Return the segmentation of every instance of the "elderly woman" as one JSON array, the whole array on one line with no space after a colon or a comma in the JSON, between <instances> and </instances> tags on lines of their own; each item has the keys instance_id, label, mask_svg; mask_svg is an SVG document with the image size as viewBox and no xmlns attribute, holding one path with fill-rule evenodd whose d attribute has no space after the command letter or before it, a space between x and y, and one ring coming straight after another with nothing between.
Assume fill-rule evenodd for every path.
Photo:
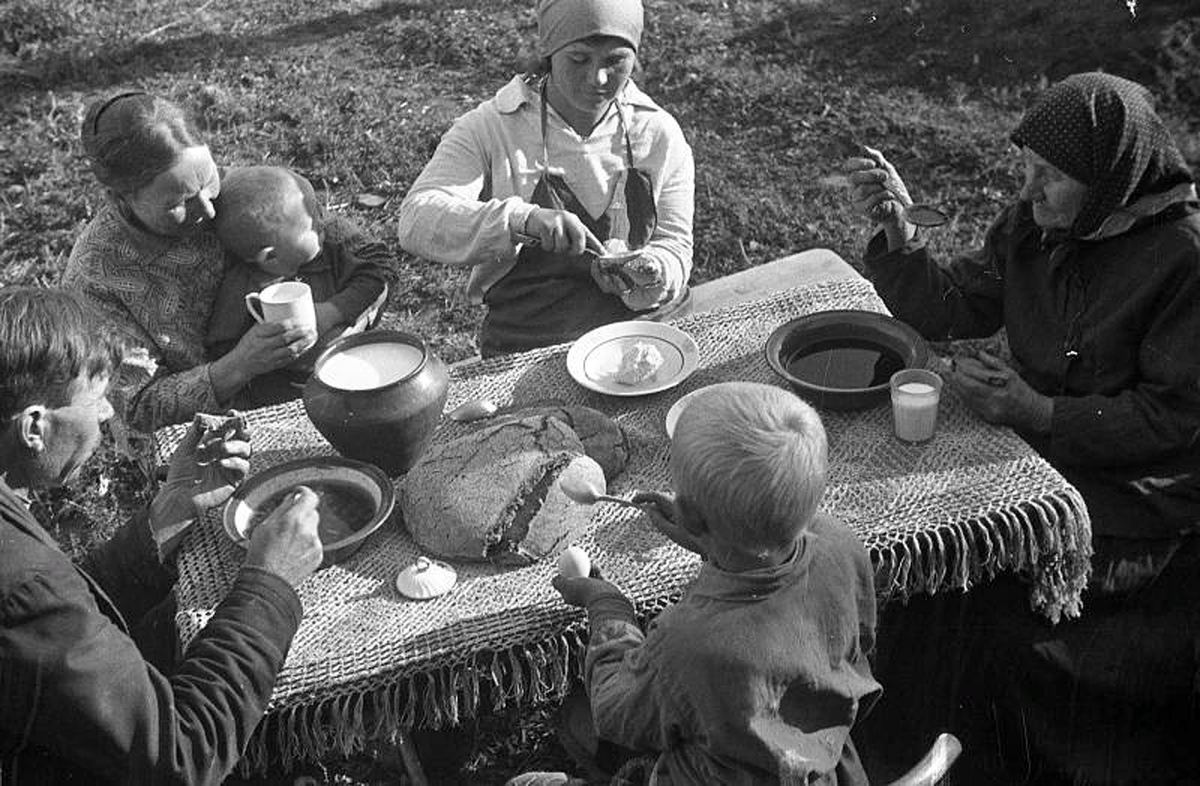
<instances>
[{"instance_id":1,"label":"elderly woman","mask_svg":"<svg viewBox=\"0 0 1200 786\"><path fill-rule=\"evenodd\" d=\"M210 152L177 105L143 92L126 92L93 103L87 108L81 129L82 144L97 180L105 187L108 199L75 242L61 283L78 291L139 349L127 358L114 381L112 394L119 418L134 430L149 431L162 425L188 421L196 412L220 410L237 403L237 395L255 376L290 364L314 339L310 328L257 323L227 354L210 363L204 357L204 335L224 270L223 252L210 226L220 188L220 174Z\"/></svg>"},{"instance_id":2,"label":"elderly woman","mask_svg":"<svg viewBox=\"0 0 1200 786\"><path fill-rule=\"evenodd\" d=\"M1018 743L1034 753L1034 766L1090 783L1157 782L1200 772L1196 748L1200 699L1200 393L1200 211L1192 175L1141 85L1113 76L1086 72L1054 84L1031 108L1011 136L1024 155L1025 183L1019 200L1004 210L989 228L982 250L940 266L929 254L902 211L911 199L892 166L878 153L848 162L857 207L882 226L864 256L866 272L894 314L934 339L981 337L1005 328L1012 359L988 352L954 358L946 377L984 419L1013 427L1082 492L1092 517L1095 557L1082 618L1050 628L1018 607L1019 590L1005 580L967 595L963 635L981 634L995 671L983 680L1001 688L988 698L1025 738Z\"/></svg>"},{"instance_id":3,"label":"elderly woman","mask_svg":"<svg viewBox=\"0 0 1200 786\"><path fill-rule=\"evenodd\" d=\"M692 153L676 121L631 81L644 26L641 0L541 0L537 7L539 64L453 123L401 206L399 241L408 252L441 263L472 268L467 289L470 298L487 306L479 340L484 357L572 340L595 326L650 313L684 297L691 270L694 173ZM636 249L632 259L609 263L596 258L607 249Z\"/></svg>"}]
</instances>

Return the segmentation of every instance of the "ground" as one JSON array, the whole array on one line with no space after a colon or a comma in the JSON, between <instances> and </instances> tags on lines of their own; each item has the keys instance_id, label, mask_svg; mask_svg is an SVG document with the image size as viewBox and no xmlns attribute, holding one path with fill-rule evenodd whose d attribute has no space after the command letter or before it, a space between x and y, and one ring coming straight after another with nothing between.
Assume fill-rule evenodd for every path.
<instances>
[{"instance_id":1,"label":"ground","mask_svg":"<svg viewBox=\"0 0 1200 786\"><path fill-rule=\"evenodd\" d=\"M645 0L647 24L637 82L677 117L694 149L697 166L695 279L705 280L806 248L827 246L853 262L862 251L866 227L825 177L864 143L880 148L894 161L918 201L937 204L954 218L932 234L935 249L950 252L978 242L991 216L1017 192L1019 172L1006 135L1038 90L1073 71L1100 69L1150 85L1191 163L1200 165L1200 12L1192 0L879 0ZM119 89L139 88L170 96L192 112L222 166L266 162L291 166L315 184L328 209L358 221L392 248L400 278L388 310L388 323L423 335L448 362L473 354L480 311L463 298L463 273L410 258L395 245L395 213L400 200L453 118L489 95L511 75L534 35L531 0L245 0L197 5L191 0L7 0L0 4L0 261L0 285L56 283L74 238L104 198L79 154L78 125L86 103ZM508 717L483 719L446 745L422 744L435 783L498 783L523 768L567 765L544 724L547 707ZM105 446L78 486L41 497L37 510L69 552L79 554L151 492L143 472ZM380 750L348 762L327 762L310 773L318 782L395 783L401 773L393 751Z\"/></svg>"}]
</instances>

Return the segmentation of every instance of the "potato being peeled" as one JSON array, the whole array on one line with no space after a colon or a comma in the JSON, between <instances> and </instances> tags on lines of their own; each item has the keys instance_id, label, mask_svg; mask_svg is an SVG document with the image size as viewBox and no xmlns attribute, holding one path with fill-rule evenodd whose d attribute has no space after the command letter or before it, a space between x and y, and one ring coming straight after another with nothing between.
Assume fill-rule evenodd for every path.
<instances>
[{"instance_id":1,"label":"potato being peeled","mask_svg":"<svg viewBox=\"0 0 1200 786\"><path fill-rule=\"evenodd\" d=\"M610 256L620 254L629 250L627 242L620 238L609 238L603 242L605 254Z\"/></svg>"}]
</instances>

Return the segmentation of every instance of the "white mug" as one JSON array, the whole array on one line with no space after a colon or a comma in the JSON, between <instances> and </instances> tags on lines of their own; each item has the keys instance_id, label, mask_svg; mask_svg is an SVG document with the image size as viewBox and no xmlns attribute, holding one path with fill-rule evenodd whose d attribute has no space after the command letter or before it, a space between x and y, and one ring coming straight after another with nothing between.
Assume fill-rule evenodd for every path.
<instances>
[{"instance_id":1,"label":"white mug","mask_svg":"<svg viewBox=\"0 0 1200 786\"><path fill-rule=\"evenodd\" d=\"M286 281L269 285L259 292L250 292L245 297L246 307L253 318L260 323L290 321L299 326L306 326L316 332L316 320L314 304L310 287L302 282Z\"/></svg>"}]
</instances>

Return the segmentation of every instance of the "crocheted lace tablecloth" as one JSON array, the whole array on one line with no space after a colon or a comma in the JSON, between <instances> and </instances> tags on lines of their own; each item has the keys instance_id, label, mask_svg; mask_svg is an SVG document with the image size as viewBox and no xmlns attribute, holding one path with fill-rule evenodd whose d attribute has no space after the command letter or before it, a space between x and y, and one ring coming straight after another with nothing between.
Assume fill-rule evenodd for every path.
<instances>
[{"instance_id":1,"label":"crocheted lace tablecloth","mask_svg":"<svg viewBox=\"0 0 1200 786\"><path fill-rule=\"evenodd\" d=\"M314 575L299 588L306 614L278 680L267 719L248 751L249 762L301 759L360 750L364 743L416 725L438 727L481 711L561 696L579 670L586 641L583 611L566 606L549 583L556 566L550 562L519 569L459 563L457 585L449 594L424 602L406 600L393 589L397 572L421 555L396 513L355 556ZM856 412L821 411L829 439L830 474L823 508L855 529L872 556L881 602L919 592L962 590L1001 571L1014 570L1029 578L1031 605L1053 621L1078 614L1090 559L1090 525L1085 505L1076 490L1010 430L980 421L948 387L943 394L935 439L914 447L894 439L889 405ZM775 327L801 314L834 309L887 311L868 281L850 278L784 292L730 309L692 315L673 323L696 338L701 358L699 369L675 389L639 397L609 397L580 387L565 370L566 345L454 366L446 409L482 395L502 406L554 399L599 409L620 423L632 442L630 466L610 484L610 494L627 495L636 489L669 489L665 414L675 399L717 381L744 380L781 384L764 359L763 346ZM660 536L639 511L612 505L597 505L586 533L577 541L646 615L654 614L676 597L698 568L697 558ZM185 644L203 627L236 576L245 551L224 536L218 509L189 538L178 559L179 629ZM297 401L246 413L255 450L251 471L303 456L332 452ZM184 427L171 427L157 433L160 457L169 456ZM444 418L434 440L452 439L471 427Z\"/></svg>"}]
</instances>

